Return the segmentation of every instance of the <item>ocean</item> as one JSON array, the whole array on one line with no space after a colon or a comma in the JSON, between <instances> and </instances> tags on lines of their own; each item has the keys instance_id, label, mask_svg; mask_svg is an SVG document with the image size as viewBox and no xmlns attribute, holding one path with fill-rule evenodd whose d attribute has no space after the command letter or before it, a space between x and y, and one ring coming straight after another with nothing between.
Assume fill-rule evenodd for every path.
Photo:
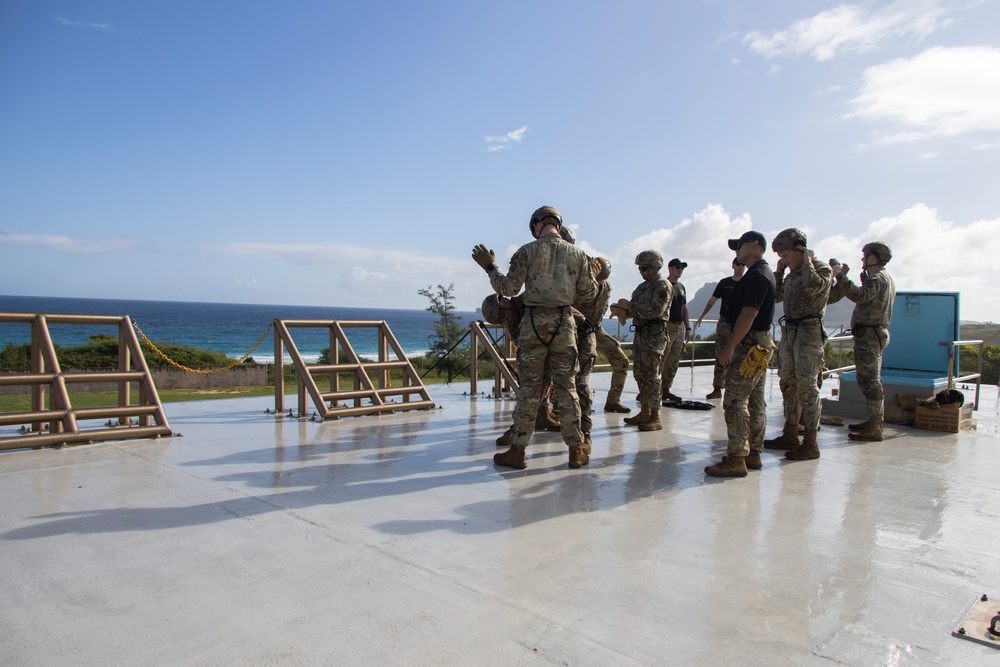
<instances>
[{"instance_id":1,"label":"ocean","mask_svg":"<svg viewBox=\"0 0 1000 667\"><path fill-rule=\"evenodd\" d=\"M250 350L274 319L351 320L385 320L408 358L421 355L429 350L438 316L425 310L417 310L157 301L10 296L0 296L0 312L89 314L129 316L151 341L214 350L238 359ZM49 326L54 343L61 346L71 346L85 343L95 334L117 335L116 327L96 325L60 325ZM326 329L297 328L290 331L299 351L307 361L316 362L323 348L329 347L329 335ZM346 335L359 356L377 357L377 338L375 329L348 329ZM30 342L30 329L28 324L0 323L0 349L10 343L20 344ZM267 337L251 356L259 363L272 363L274 359L273 334L269 332ZM478 312L455 312L466 323L480 319Z\"/></svg>"}]
</instances>

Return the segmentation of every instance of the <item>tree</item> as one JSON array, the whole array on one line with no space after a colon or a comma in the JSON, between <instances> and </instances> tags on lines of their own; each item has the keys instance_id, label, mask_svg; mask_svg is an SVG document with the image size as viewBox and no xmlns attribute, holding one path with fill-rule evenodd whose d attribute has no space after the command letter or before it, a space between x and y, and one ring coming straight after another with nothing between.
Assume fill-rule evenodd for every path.
<instances>
[{"instance_id":1,"label":"tree","mask_svg":"<svg viewBox=\"0 0 1000 667\"><path fill-rule=\"evenodd\" d=\"M438 316L438 320L434 325L434 334L429 337L431 344L428 356L434 360L438 367L447 373L448 383L469 364L469 344L463 341L467 333L466 329L462 324L462 318L455 313L454 296L454 282L447 287L438 284L435 292L431 286L417 291L431 302L426 310Z\"/></svg>"},{"instance_id":2,"label":"tree","mask_svg":"<svg viewBox=\"0 0 1000 667\"><path fill-rule=\"evenodd\" d=\"M984 359L982 373L982 383L996 385L1000 379L1000 346L987 344L983 346ZM960 363L960 371L963 375L977 372L979 351L976 346L961 346L959 355Z\"/></svg>"}]
</instances>

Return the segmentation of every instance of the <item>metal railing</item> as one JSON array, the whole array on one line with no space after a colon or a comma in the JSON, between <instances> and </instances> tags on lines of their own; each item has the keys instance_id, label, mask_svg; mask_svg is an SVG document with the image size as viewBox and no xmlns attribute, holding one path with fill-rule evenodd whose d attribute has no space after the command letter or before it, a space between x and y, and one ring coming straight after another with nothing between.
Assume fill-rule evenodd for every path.
<instances>
[{"instance_id":1,"label":"metal railing","mask_svg":"<svg viewBox=\"0 0 1000 667\"><path fill-rule=\"evenodd\" d=\"M30 373L0 375L0 386L27 386L30 392L30 411L0 413L0 426L22 425L18 435L0 437L0 450L165 436L172 433L132 323L128 316L16 313L0 313L0 323L29 323L31 331ZM52 324L89 325L112 325L118 328L118 369L113 371L63 372L61 367L49 328ZM117 387L117 405L85 408L74 408L68 386L76 383L106 383ZM102 427L81 429L80 421L109 419ZM131 386L134 382L138 387L139 403L131 404ZM131 427L131 417L138 417L138 427ZM113 425L114 418L118 420L118 427Z\"/></svg>"},{"instance_id":2,"label":"metal railing","mask_svg":"<svg viewBox=\"0 0 1000 667\"><path fill-rule=\"evenodd\" d=\"M974 380L976 385L975 389L974 410L978 410L981 391L981 387L984 358L984 340L959 340L948 343L940 343L950 347L947 375L948 375L948 389L953 388L956 383ZM957 351L960 346L970 346L978 348L977 372L954 377ZM824 379L831 375L856 370L855 364L832 369L824 369L823 374ZM826 343L841 343L847 341L853 342L853 336L849 334L831 336L827 339Z\"/></svg>"},{"instance_id":3,"label":"metal railing","mask_svg":"<svg viewBox=\"0 0 1000 667\"><path fill-rule=\"evenodd\" d=\"M298 410L300 416L306 414L306 395L311 397L320 418L325 421L344 417L387 413L404 410L433 409L435 405L421 380L385 321L339 320L285 320L275 319L274 324L275 394L275 414L284 413L284 350L286 346L291 359L297 384ZM290 332L292 328L327 328L330 336L330 364L307 365L298 350ZM372 328L377 331L378 360L374 362L364 361L357 355L347 337L344 329ZM321 393L314 377L324 375L329 377L330 391ZM391 370L401 370L402 384L396 388L391 385L390 374ZM351 389L341 389L342 376L349 378ZM352 407L339 406L340 401L352 403ZM385 399L399 396L400 402ZM395 359L389 359L390 348L395 355ZM420 400L412 400L413 395L419 395ZM346 361L341 363L341 353Z\"/></svg>"},{"instance_id":4,"label":"metal railing","mask_svg":"<svg viewBox=\"0 0 1000 667\"><path fill-rule=\"evenodd\" d=\"M949 355L949 376L948 389L953 388L955 383L976 380L975 398L973 406L973 410L978 410L980 399L983 366L984 360L984 340L960 340L952 342ZM958 353L958 348L964 345L978 347L978 353L977 372L957 377L952 377L952 373L955 367L955 359Z\"/></svg>"},{"instance_id":5,"label":"metal railing","mask_svg":"<svg viewBox=\"0 0 1000 667\"><path fill-rule=\"evenodd\" d=\"M695 352L696 346L705 345L715 345L714 339L703 339L701 340L692 340L685 343L686 347L690 353L690 357L681 359L678 364L680 366L690 366L693 374L694 367L700 365L714 365L715 360L706 358L700 359L695 358ZM633 341L623 340L621 331L623 326L619 321L617 333L613 336L617 339L624 350L631 350ZM593 371L611 371L610 364L596 364ZM718 320L703 320L703 322L710 323L714 323ZM616 317L608 318L618 322Z\"/></svg>"}]
</instances>

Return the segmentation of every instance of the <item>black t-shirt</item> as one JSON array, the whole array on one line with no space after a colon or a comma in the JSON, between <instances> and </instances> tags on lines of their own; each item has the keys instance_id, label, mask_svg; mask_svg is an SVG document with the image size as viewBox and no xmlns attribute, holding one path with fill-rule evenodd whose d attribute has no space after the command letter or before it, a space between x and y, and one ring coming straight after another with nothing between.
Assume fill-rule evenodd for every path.
<instances>
[{"instance_id":1,"label":"black t-shirt","mask_svg":"<svg viewBox=\"0 0 1000 667\"><path fill-rule=\"evenodd\" d=\"M719 281L712 295L712 296L720 301L720 320L728 322L731 307L736 288L739 282L731 277L727 277Z\"/></svg>"},{"instance_id":2,"label":"black t-shirt","mask_svg":"<svg viewBox=\"0 0 1000 667\"><path fill-rule=\"evenodd\" d=\"M683 311L683 306L687 303L685 287L679 282L673 284L673 296L670 307L668 319L672 322L684 322Z\"/></svg>"},{"instance_id":3,"label":"black t-shirt","mask_svg":"<svg viewBox=\"0 0 1000 667\"><path fill-rule=\"evenodd\" d=\"M747 269L746 273L737 284L728 319L729 324L734 327L737 320L743 308L749 306L759 310L751 326L751 331L765 331L770 329L773 322L774 311L775 281L773 272L766 261L762 259Z\"/></svg>"}]
</instances>

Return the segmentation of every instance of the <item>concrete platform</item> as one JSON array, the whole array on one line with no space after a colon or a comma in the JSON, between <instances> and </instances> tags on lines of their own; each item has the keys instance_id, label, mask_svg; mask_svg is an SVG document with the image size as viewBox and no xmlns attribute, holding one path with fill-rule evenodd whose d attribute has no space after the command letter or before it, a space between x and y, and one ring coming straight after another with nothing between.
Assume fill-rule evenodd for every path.
<instances>
[{"instance_id":1,"label":"concrete platform","mask_svg":"<svg viewBox=\"0 0 1000 667\"><path fill-rule=\"evenodd\" d=\"M974 599L983 593L1000 600L1000 424L996 387L985 388L975 430L950 435L888 425L885 443L849 443L845 428L825 427L820 431L821 460L791 463L767 452L763 470L733 481L706 478L702 469L725 451L722 408L706 412L665 410L663 432L645 433L621 425L621 415L596 414L591 465L570 471L559 434L536 434L526 472L493 468L494 440L506 427L513 402L463 396L466 385L430 389L441 409L322 423L265 414L268 398L168 404L170 424L182 437L0 454L0 664L5 665L690 665L1000 665L1000 650L950 636ZM711 369L680 370L674 390L701 399L711 388ZM769 377L769 434L782 424L777 376ZM601 373L594 383L602 407L609 376Z\"/></svg>"}]
</instances>

